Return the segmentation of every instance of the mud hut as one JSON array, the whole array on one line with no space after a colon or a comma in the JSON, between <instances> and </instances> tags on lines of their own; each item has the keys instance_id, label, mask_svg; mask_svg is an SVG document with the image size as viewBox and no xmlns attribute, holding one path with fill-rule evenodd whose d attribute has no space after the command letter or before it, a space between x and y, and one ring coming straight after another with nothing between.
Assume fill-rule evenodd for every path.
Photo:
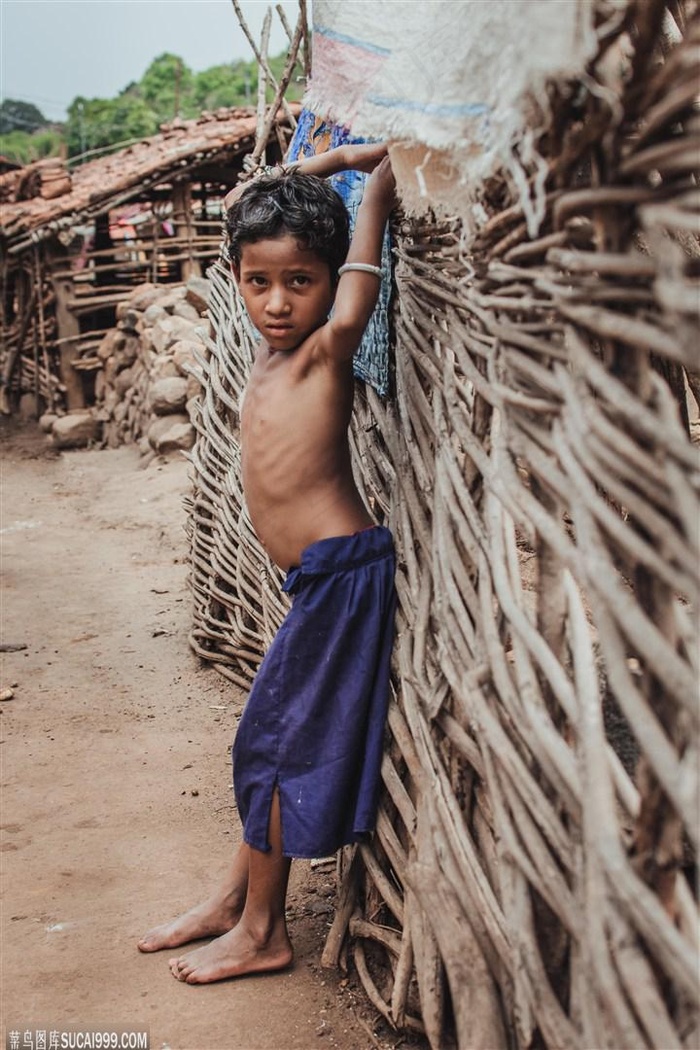
<instances>
[{"instance_id":1,"label":"mud hut","mask_svg":"<svg viewBox=\"0 0 700 1050\"><path fill-rule=\"evenodd\" d=\"M392 387L388 399L358 383L352 440L358 480L378 520L392 526L400 554L398 633L379 819L374 843L347 849L339 859L337 910L324 955L327 965L353 963L370 999L392 1026L424 1031L433 1049L693 1047L698 1038L698 535L700 474L687 423L698 399L698 5L654 0L551 4L432 5L419 34L420 4L349 5L321 0L314 5L313 76L309 102L317 115L344 120L359 134L381 134L390 140L406 214L394 224ZM212 325L193 459L195 486L189 522L195 607L191 646L233 680L247 685L285 611L278 574L252 534L239 481L238 404L252 358L251 334L225 265L212 268ZM553 41L556 61L518 84L513 106L498 112L499 90L542 41L549 52L559 17L570 18L568 34ZM390 62L409 53L412 39L420 43L412 78L391 77ZM503 130L492 151L473 148L476 135ZM430 94L416 120L420 74L427 72ZM491 68L497 71L491 112L483 98Z\"/></svg>"},{"instance_id":2,"label":"mud hut","mask_svg":"<svg viewBox=\"0 0 700 1050\"><path fill-rule=\"evenodd\" d=\"M155 136L73 168L54 158L0 175L0 248L2 252L2 351L0 357L1 411L11 412L25 395L36 415L43 409L75 410L93 403L94 374L102 365L95 351L102 337L115 325L115 307L143 282L180 283L203 272L220 252L220 198L239 178L243 156L252 150L258 123L253 109L224 109L190 121L176 120ZM288 140L288 125L283 114L267 128L270 156L281 156Z\"/></svg>"}]
</instances>

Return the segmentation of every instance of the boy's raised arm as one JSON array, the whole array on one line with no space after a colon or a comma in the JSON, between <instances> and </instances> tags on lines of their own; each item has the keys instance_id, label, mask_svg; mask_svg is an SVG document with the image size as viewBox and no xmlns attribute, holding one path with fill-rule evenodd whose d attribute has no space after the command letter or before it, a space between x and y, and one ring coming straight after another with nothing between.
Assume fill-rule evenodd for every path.
<instances>
[{"instance_id":1,"label":"boy's raised arm","mask_svg":"<svg viewBox=\"0 0 700 1050\"><path fill-rule=\"evenodd\" d=\"M272 171L299 171L306 175L317 175L321 178L326 178L330 175L337 175L339 171L373 171L386 154L386 146L383 142L356 146L341 146L313 156L306 156L300 161L293 161L289 164L281 164ZM224 206L227 212L250 183L245 181L228 192L224 198Z\"/></svg>"},{"instance_id":2,"label":"boy's raised arm","mask_svg":"<svg viewBox=\"0 0 700 1050\"><path fill-rule=\"evenodd\" d=\"M299 160L283 167L292 168L304 174L315 175L324 178L348 170L353 170L371 173L388 153L386 143L374 143L370 144L345 145L329 151Z\"/></svg>"},{"instance_id":3,"label":"boy's raised arm","mask_svg":"<svg viewBox=\"0 0 700 1050\"><path fill-rule=\"evenodd\" d=\"M377 144L347 145L316 155L286 164L279 165L278 171L291 170L324 178L346 170L355 170L368 173L373 171L376 166L387 154L387 146L381 142ZM250 183L246 181L229 191L224 198L224 206L227 211Z\"/></svg>"},{"instance_id":4,"label":"boy's raised arm","mask_svg":"<svg viewBox=\"0 0 700 1050\"><path fill-rule=\"evenodd\" d=\"M347 270L341 272L332 315L322 331L322 349L330 358L343 359L351 357L357 349L377 301L381 284L380 271L385 225L396 202L394 177L388 155L384 156L367 181L362 201L358 210L355 227L346 263Z\"/></svg>"}]
</instances>

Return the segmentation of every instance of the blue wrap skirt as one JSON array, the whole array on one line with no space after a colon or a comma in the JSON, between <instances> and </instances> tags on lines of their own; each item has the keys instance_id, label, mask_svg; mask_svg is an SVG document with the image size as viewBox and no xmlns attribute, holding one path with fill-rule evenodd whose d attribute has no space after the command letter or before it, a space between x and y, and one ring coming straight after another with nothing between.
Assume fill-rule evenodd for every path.
<instances>
[{"instance_id":1,"label":"blue wrap skirt","mask_svg":"<svg viewBox=\"0 0 700 1050\"><path fill-rule=\"evenodd\" d=\"M233 750L233 784L246 842L259 851L269 851L268 828L273 792L279 790L283 854L303 858L326 856L374 829L379 792L385 721L388 701L396 599L394 585L395 561L392 536L387 528L375 527L352 535L321 540L302 551L301 566L290 569L282 589L292 595L292 606L258 670L236 734Z\"/></svg>"}]
</instances>

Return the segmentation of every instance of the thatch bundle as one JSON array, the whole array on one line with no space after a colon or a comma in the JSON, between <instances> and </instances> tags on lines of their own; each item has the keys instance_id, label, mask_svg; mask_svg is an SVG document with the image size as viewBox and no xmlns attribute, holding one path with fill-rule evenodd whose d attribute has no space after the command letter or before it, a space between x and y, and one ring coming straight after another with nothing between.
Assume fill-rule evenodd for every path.
<instances>
[{"instance_id":1,"label":"thatch bundle","mask_svg":"<svg viewBox=\"0 0 700 1050\"><path fill-rule=\"evenodd\" d=\"M425 1029L432 1047L501 1047L691 1047L697 1038L697 892L694 881L698 828L697 606L700 475L687 427L686 392L697 391L698 302L697 69L700 20L684 21L684 7L647 0L621 13L601 2L600 52L586 93L562 88L553 99L554 122L539 147L548 164L545 217L534 242L504 177L483 188L488 219L468 246L457 223L397 223L395 395L385 404L369 390L358 390L352 441L358 480L378 519L390 525L397 539L399 611L383 794L374 844L346 850L340 860L338 909L323 958L330 965L343 958L350 932L356 969L373 1003L393 1025ZM247 685L284 612L278 577L252 533L239 486L238 403L252 359L252 340L224 265L211 270L213 336L203 365L206 387L196 417L195 486L190 515L195 650L234 680ZM595 90L600 64L625 34L629 64L616 89ZM672 6L681 39L672 48L660 30Z\"/></svg>"}]
</instances>

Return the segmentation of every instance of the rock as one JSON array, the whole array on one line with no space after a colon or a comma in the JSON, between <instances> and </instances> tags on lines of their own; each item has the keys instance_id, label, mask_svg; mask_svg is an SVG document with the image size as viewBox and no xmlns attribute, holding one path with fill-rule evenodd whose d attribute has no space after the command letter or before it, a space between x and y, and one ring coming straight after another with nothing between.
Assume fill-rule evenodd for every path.
<instances>
[{"instance_id":1,"label":"rock","mask_svg":"<svg viewBox=\"0 0 700 1050\"><path fill-rule=\"evenodd\" d=\"M149 373L149 378L152 383L164 378L175 377L179 377L180 373L175 363L169 353L166 353L156 356Z\"/></svg>"},{"instance_id":2,"label":"rock","mask_svg":"<svg viewBox=\"0 0 700 1050\"><path fill-rule=\"evenodd\" d=\"M184 300L175 304L172 311L173 316L177 316L189 320L196 322L200 322L200 314L191 304Z\"/></svg>"},{"instance_id":3,"label":"rock","mask_svg":"<svg viewBox=\"0 0 700 1050\"><path fill-rule=\"evenodd\" d=\"M151 341L156 353L161 353L168 349L171 345L180 339L193 339L193 324L181 317L168 316L156 322L151 333Z\"/></svg>"},{"instance_id":4,"label":"rock","mask_svg":"<svg viewBox=\"0 0 700 1050\"><path fill-rule=\"evenodd\" d=\"M153 328L144 324L139 335L139 341L142 354L152 349L152 338Z\"/></svg>"},{"instance_id":5,"label":"rock","mask_svg":"<svg viewBox=\"0 0 700 1050\"><path fill-rule=\"evenodd\" d=\"M14 696L14 692L12 688L7 688L0 690L0 701L7 701L11 700Z\"/></svg>"},{"instance_id":6,"label":"rock","mask_svg":"<svg viewBox=\"0 0 700 1050\"><path fill-rule=\"evenodd\" d=\"M89 442L98 440L100 436L100 423L90 411L82 410L76 410L56 419L51 432L54 444L60 448L74 448L86 446Z\"/></svg>"},{"instance_id":7,"label":"rock","mask_svg":"<svg viewBox=\"0 0 700 1050\"><path fill-rule=\"evenodd\" d=\"M127 367L120 372L116 377L114 381L114 386L119 396L124 397L132 385L133 381L133 372L131 368Z\"/></svg>"},{"instance_id":8,"label":"rock","mask_svg":"<svg viewBox=\"0 0 700 1050\"><path fill-rule=\"evenodd\" d=\"M121 401L115 408L113 414L113 419L115 423L119 424L123 422L126 418L128 407L125 401Z\"/></svg>"},{"instance_id":9,"label":"rock","mask_svg":"<svg viewBox=\"0 0 700 1050\"><path fill-rule=\"evenodd\" d=\"M54 422L59 418L56 414L50 413L44 413L39 419L38 424L43 433L50 433Z\"/></svg>"},{"instance_id":10,"label":"rock","mask_svg":"<svg viewBox=\"0 0 700 1050\"><path fill-rule=\"evenodd\" d=\"M188 375L190 370L190 366L196 366L196 353L202 355L204 348L202 343L197 340L180 340L171 346L169 350L180 375Z\"/></svg>"},{"instance_id":11,"label":"rock","mask_svg":"<svg viewBox=\"0 0 700 1050\"><path fill-rule=\"evenodd\" d=\"M142 321L142 316L140 312L134 309L129 306L122 314L117 323L119 329L131 332L139 332Z\"/></svg>"},{"instance_id":12,"label":"rock","mask_svg":"<svg viewBox=\"0 0 700 1050\"><path fill-rule=\"evenodd\" d=\"M134 310L145 311L154 303L163 296L163 286L150 283L145 283L132 293L129 299L128 303Z\"/></svg>"},{"instance_id":13,"label":"rock","mask_svg":"<svg viewBox=\"0 0 700 1050\"><path fill-rule=\"evenodd\" d=\"M159 320L168 316L166 309L158 302L154 302L144 311L143 318L144 325L152 326Z\"/></svg>"},{"instance_id":14,"label":"rock","mask_svg":"<svg viewBox=\"0 0 700 1050\"><path fill-rule=\"evenodd\" d=\"M126 366L133 364L137 357L140 345L138 337L131 335L125 340L123 347L116 349L113 355L117 363L117 367L120 369Z\"/></svg>"},{"instance_id":15,"label":"rock","mask_svg":"<svg viewBox=\"0 0 700 1050\"><path fill-rule=\"evenodd\" d=\"M173 314L173 310L177 303L184 301L185 293L185 289L184 285L178 285L174 286L170 285L163 289L163 292L157 301L169 314Z\"/></svg>"},{"instance_id":16,"label":"rock","mask_svg":"<svg viewBox=\"0 0 700 1050\"><path fill-rule=\"evenodd\" d=\"M106 381L103 370L99 369L95 373L95 380L94 393L96 402L98 403L103 399L106 388Z\"/></svg>"},{"instance_id":17,"label":"rock","mask_svg":"<svg viewBox=\"0 0 700 1050\"><path fill-rule=\"evenodd\" d=\"M188 281L186 286L185 299L189 303L197 310L200 315L206 311L208 307L210 292L210 285L208 280L202 277L192 276Z\"/></svg>"},{"instance_id":18,"label":"rock","mask_svg":"<svg viewBox=\"0 0 700 1050\"><path fill-rule=\"evenodd\" d=\"M162 454L179 450L188 450L193 446L195 439L195 432L187 416L183 414L156 418L151 424L148 430L148 440L152 448Z\"/></svg>"},{"instance_id":19,"label":"rock","mask_svg":"<svg viewBox=\"0 0 700 1050\"><path fill-rule=\"evenodd\" d=\"M203 356L204 352L204 345L197 339L179 339L171 346L170 351L177 370L181 376L188 376L193 368L198 369L199 365L197 364L196 355Z\"/></svg>"},{"instance_id":20,"label":"rock","mask_svg":"<svg viewBox=\"0 0 700 1050\"><path fill-rule=\"evenodd\" d=\"M190 375L187 377L186 396L186 401L188 402L194 399L199 399L203 388L198 379L195 375Z\"/></svg>"},{"instance_id":21,"label":"rock","mask_svg":"<svg viewBox=\"0 0 700 1050\"><path fill-rule=\"evenodd\" d=\"M157 415L161 416L177 412L184 408L187 398L187 380L181 377L167 377L157 380L149 389L149 401L151 410Z\"/></svg>"},{"instance_id":22,"label":"rock","mask_svg":"<svg viewBox=\"0 0 700 1050\"><path fill-rule=\"evenodd\" d=\"M120 350L125 346L127 339L125 332L117 329L113 329L106 333L97 348L96 354L102 361L106 360L118 350Z\"/></svg>"},{"instance_id":23,"label":"rock","mask_svg":"<svg viewBox=\"0 0 700 1050\"><path fill-rule=\"evenodd\" d=\"M116 376L118 372L118 363L115 355L111 355L103 364L103 372L106 384L111 387L114 384Z\"/></svg>"}]
</instances>

